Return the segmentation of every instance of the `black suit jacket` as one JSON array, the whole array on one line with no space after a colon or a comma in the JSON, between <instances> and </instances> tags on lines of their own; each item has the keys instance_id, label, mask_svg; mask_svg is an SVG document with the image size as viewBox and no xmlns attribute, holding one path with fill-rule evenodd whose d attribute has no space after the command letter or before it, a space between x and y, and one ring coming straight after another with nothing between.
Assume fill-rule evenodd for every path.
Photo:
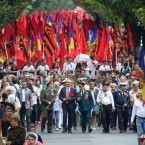
<instances>
[{"instance_id":1,"label":"black suit jacket","mask_svg":"<svg viewBox=\"0 0 145 145\"><path fill-rule=\"evenodd\" d=\"M65 103L67 102L62 100L65 98L66 98L66 87L63 87L60 92L59 97L59 98L62 102L62 106L63 110L65 108L67 108L65 107L69 105L70 109L75 109L76 105L75 100L77 99L77 95L76 90L75 88L70 87L70 94L71 98L70 96L71 100L68 101L68 103Z\"/></svg>"}]
</instances>

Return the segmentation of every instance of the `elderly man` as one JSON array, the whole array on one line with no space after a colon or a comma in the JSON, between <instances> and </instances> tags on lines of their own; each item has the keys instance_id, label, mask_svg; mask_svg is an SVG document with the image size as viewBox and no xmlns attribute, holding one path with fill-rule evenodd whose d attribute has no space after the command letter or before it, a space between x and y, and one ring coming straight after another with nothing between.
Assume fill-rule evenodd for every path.
<instances>
[{"instance_id":1,"label":"elderly man","mask_svg":"<svg viewBox=\"0 0 145 145\"><path fill-rule=\"evenodd\" d=\"M108 90L108 84L105 80L104 82L103 80L102 85L103 86L101 91L100 89L97 97L97 101L100 105L101 104L102 107L101 108L102 112L101 110L102 121L103 129L103 133L107 133L111 132L109 130L110 121L110 117L112 112L113 109L113 111L115 110L114 103L113 95L112 95L111 91Z\"/></svg>"},{"instance_id":2,"label":"elderly man","mask_svg":"<svg viewBox=\"0 0 145 145\"><path fill-rule=\"evenodd\" d=\"M66 85L64 88L63 86L60 92L59 97L59 98L62 102L63 116L63 130L62 134L63 133L67 132L67 117L68 119L68 133L72 133L72 129L71 131L72 127L73 119L74 118L73 113L76 107L75 101L77 97L76 93L76 89L72 87L71 86L72 81L69 79L66 80ZM67 116L68 114L68 118Z\"/></svg>"},{"instance_id":3,"label":"elderly man","mask_svg":"<svg viewBox=\"0 0 145 145\"><path fill-rule=\"evenodd\" d=\"M88 132L90 133L92 132L91 125L91 110L93 109L94 105L93 99L91 91L89 91L84 88L85 84L84 82L80 82L79 85L80 91L78 92L78 96L77 100L79 105L79 109L81 113L82 121L82 133L85 133L86 131L86 123L88 126Z\"/></svg>"},{"instance_id":4,"label":"elderly man","mask_svg":"<svg viewBox=\"0 0 145 145\"><path fill-rule=\"evenodd\" d=\"M53 119L52 117L53 111L52 113L53 108L53 104L55 100L54 95L54 89L52 87L53 82L52 81L49 77L46 77L45 82L46 80L46 89L44 89L42 90L40 95L41 97L42 105L41 103L42 107L41 105L42 109L42 117L41 128L41 132L44 132L46 120L48 121L47 124L47 131L48 133L52 133L52 123Z\"/></svg>"}]
</instances>

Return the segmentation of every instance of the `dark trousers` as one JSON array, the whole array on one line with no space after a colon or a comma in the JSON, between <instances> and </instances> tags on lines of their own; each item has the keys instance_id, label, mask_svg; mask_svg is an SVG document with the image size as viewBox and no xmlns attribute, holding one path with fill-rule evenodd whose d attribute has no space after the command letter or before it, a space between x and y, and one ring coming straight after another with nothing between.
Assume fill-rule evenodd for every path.
<instances>
[{"instance_id":1,"label":"dark trousers","mask_svg":"<svg viewBox=\"0 0 145 145\"><path fill-rule=\"evenodd\" d=\"M67 130L67 117L68 119L68 130L71 130L73 121L74 119L74 109L70 109L69 105L66 105L63 109L63 129L66 130Z\"/></svg>"},{"instance_id":2,"label":"dark trousers","mask_svg":"<svg viewBox=\"0 0 145 145\"><path fill-rule=\"evenodd\" d=\"M25 127L25 116L26 116L27 130L29 128L30 122L30 109L26 109L25 107L25 103L22 103L20 111L20 118L21 126L24 127Z\"/></svg>"},{"instance_id":3,"label":"dark trousers","mask_svg":"<svg viewBox=\"0 0 145 145\"><path fill-rule=\"evenodd\" d=\"M37 107L37 121L40 121L40 117L42 113L41 106L38 102Z\"/></svg>"},{"instance_id":4,"label":"dark trousers","mask_svg":"<svg viewBox=\"0 0 145 145\"><path fill-rule=\"evenodd\" d=\"M115 110L116 111L112 112L111 124L111 128L116 127L117 121L117 111Z\"/></svg>"},{"instance_id":5,"label":"dark trousers","mask_svg":"<svg viewBox=\"0 0 145 145\"><path fill-rule=\"evenodd\" d=\"M52 111L48 110L44 110L42 114L41 128L41 130L44 130L45 128L46 120L47 122L47 131L52 131L52 125L53 119L53 115Z\"/></svg>"},{"instance_id":6,"label":"dark trousers","mask_svg":"<svg viewBox=\"0 0 145 145\"><path fill-rule=\"evenodd\" d=\"M110 104L108 105L103 105L102 116L101 114L102 118L102 125L105 131L109 131L110 119L111 114L112 110L112 105Z\"/></svg>"},{"instance_id":7,"label":"dark trousers","mask_svg":"<svg viewBox=\"0 0 145 145\"><path fill-rule=\"evenodd\" d=\"M81 112L82 122L82 131L86 131L86 123L88 127L88 130L91 129L91 111L83 111L85 112Z\"/></svg>"},{"instance_id":8,"label":"dark trousers","mask_svg":"<svg viewBox=\"0 0 145 145\"><path fill-rule=\"evenodd\" d=\"M74 109L74 119L73 126L76 127L77 127L77 126L76 113Z\"/></svg>"},{"instance_id":9,"label":"dark trousers","mask_svg":"<svg viewBox=\"0 0 145 145\"><path fill-rule=\"evenodd\" d=\"M117 106L116 109L118 117L118 121L119 129L122 130L127 130L128 124L128 108L124 108L123 110L123 107L121 107Z\"/></svg>"},{"instance_id":10,"label":"dark trousers","mask_svg":"<svg viewBox=\"0 0 145 145\"><path fill-rule=\"evenodd\" d=\"M37 104L36 104L34 105L33 106L33 110L31 112L31 123L35 124L35 123L37 119Z\"/></svg>"}]
</instances>

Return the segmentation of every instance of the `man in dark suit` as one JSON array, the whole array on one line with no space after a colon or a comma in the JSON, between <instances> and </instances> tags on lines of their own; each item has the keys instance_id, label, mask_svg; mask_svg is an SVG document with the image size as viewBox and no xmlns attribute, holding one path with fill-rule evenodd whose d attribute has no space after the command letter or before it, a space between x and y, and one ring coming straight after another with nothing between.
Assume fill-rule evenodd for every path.
<instances>
[{"instance_id":1,"label":"man in dark suit","mask_svg":"<svg viewBox=\"0 0 145 145\"><path fill-rule=\"evenodd\" d=\"M59 99L62 101L63 117L63 130L62 134L63 133L67 132L67 114L68 116L68 132L71 133L72 133L72 129L71 131L73 120L73 113L76 107L75 101L77 97L76 90L75 88L70 87L71 85L71 81L72 80L68 79L66 81L66 86L62 88L59 95Z\"/></svg>"},{"instance_id":2,"label":"man in dark suit","mask_svg":"<svg viewBox=\"0 0 145 145\"><path fill-rule=\"evenodd\" d=\"M115 92L114 94L114 98L115 106L117 113L118 117L118 121L120 133L123 133L123 131L125 132L127 131L128 123L128 118L129 114L128 113L128 108L130 107L130 103L129 94L127 90L126 92L126 86L127 84L123 82L121 83L120 84L120 89Z\"/></svg>"},{"instance_id":3,"label":"man in dark suit","mask_svg":"<svg viewBox=\"0 0 145 145\"><path fill-rule=\"evenodd\" d=\"M82 122L82 132L85 133L86 131L86 122L88 126L88 132L90 133L92 132L91 125L91 110L93 109L94 105L93 99L92 96L91 91L85 90L84 88L85 84L84 82L80 82L79 85L80 91L78 92L78 96L77 100L79 104L79 111L81 112Z\"/></svg>"}]
</instances>

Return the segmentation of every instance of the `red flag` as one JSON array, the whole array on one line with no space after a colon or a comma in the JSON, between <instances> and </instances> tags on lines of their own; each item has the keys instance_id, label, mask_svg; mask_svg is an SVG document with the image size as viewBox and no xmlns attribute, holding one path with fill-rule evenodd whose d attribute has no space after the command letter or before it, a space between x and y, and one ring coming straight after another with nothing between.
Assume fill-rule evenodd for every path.
<instances>
[{"instance_id":1,"label":"red flag","mask_svg":"<svg viewBox=\"0 0 145 145\"><path fill-rule=\"evenodd\" d=\"M68 55L68 51L67 51L65 39L64 34L64 30L61 35L61 50L60 63L60 69L62 72L63 68L64 60L67 55Z\"/></svg>"},{"instance_id":2,"label":"red flag","mask_svg":"<svg viewBox=\"0 0 145 145\"><path fill-rule=\"evenodd\" d=\"M25 18L23 12L18 19L17 26L17 35L20 36L24 36L22 37L27 38L27 25L28 27L27 22L26 16Z\"/></svg>"},{"instance_id":3,"label":"red flag","mask_svg":"<svg viewBox=\"0 0 145 145\"><path fill-rule=\"evenodd\" d=\"M83 54L87 53L88 49L88 46L87 46L84 32L84 31L83 27L81 30L80 39L80 47L81 53L85 53Z\"/></svg>"},{"instance_id":4,"label":"red flag","mask_svg":"<svg viewBox=\"0 0 145 145\"><path fill-rule=\"evenodd\" d=\"M106 29L104 29L102 35L100 46L98 52L98 61L102 62L104 58L105 59L107 59L103 57L105 56L106 58L107 52L107 51L105 47L106 47Z\"/></svg>"},{"instance_id":5,"label":"red flag","mask_svg":"<svg viewBox=\"0 0 145 145\"><path fill-rule=\"evenodd\" d=\"M84 27L86 31L92 30L96 25L95 21L88 19L84 19L83 21Z\"/></svg>"},{"instance_id":6,"label":"red flag","mask_svg":"<svg viewBox=\"0 0 145 145\"><path fill-rule=\"evenodd\" d=\"M128 34L129 42L129 46L131 52L134 47L134 43L132 34L129 22L128 24L125 25L127 26L125 26L127 30Z\"/></svg>"},{"instance_id":7,"label":"red flag","mask_svg":"<svg viewBox=\"0 0 145 145\"><path fill-rule=\"evenodd\" d=\"M21 50L21 49L18 42L16 42L15 47L15 53L17 65L18 70L21 70L24 65L26 64L27 60L27 58L26 60L23 54L23 50Z\"/></svg>"}]
</instances>

